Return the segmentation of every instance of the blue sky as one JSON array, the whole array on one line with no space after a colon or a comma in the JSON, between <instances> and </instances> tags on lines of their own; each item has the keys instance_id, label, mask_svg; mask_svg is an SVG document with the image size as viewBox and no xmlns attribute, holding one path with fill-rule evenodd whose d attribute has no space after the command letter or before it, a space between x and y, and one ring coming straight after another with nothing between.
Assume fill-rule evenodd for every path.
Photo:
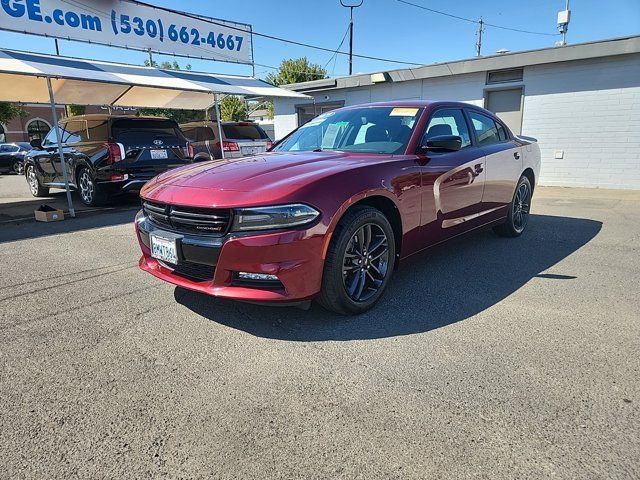
<instances>
[{"instance_id":1,"label":"blue sky","mask_svg":"<svg viewBox=\"0 0 640 480\"><path fill-rule=\"evenodd\" d=\"M426 64L472 57L475 53L476 25L439 15L391 0L364 0L364 5L355 11L354 52L363 54ZM288 0L245 0L223 1L199 0L146 0L154 4L214 17L248 23L257 31L336 49L348 26L348 11L336 0L294 1ZM485 21L514 28L555 33L557 11L564 9L565 0L458 0L410 0L411 2L465 17L476 18L482 16ZM572 18L567 39L569 44L636 34L640 34L640 0L573 0L571 4ZM327 66L329 74L343 75L348 72L347 57L339 54L336 61L330 61L331 53L312 50L254 36L255 62L275 66L284 58L307 56L310 60ZM532 35L486 27L483 38L483 54L492 54L502 47L513 51L549 47L560 37ZM61 41L61 51L64 55L141 64L147 57L144 53ZM0 31L0 47L50 53L54 53L53 40ZM251 67L217 62L177 59L181 65L192 63L194 70L251 75ZM376 61L355 58L354 73L394 69L402 66ZM264 67L256 67L258 76L264 77L270 70ZM173 57L155 55L157 60L173 60ZM341 50L348 51L348 38Z\"/></svg>"}]
</instances>

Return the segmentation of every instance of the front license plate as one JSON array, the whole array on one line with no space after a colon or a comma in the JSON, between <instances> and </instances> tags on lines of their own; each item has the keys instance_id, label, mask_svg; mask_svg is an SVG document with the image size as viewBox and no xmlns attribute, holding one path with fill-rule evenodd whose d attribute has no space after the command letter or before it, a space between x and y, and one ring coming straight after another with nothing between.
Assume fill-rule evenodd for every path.
<instances>
[{"instance_id":1,"label":"front license plate","mask_svg":"<svg viewBox=\"0 0 640 480\"><path fill-rule=\"evenodd\" d=\"M151 247L151 255L155 258L175 265L178 263L176 241L173 239L169 239L152 234L150 235Z\"/></svg>"},{"instance_id":2,"label":"front license plate","mask_svg":"<svg viewBox=\"0 0 640 480\"><path fill-rule=\"evenodd\" d=\"M153 149L151 150L150 151L152 160L153 159L167 159L168 157L167 151L163 149Z\"/></svg>"}]
</instances>

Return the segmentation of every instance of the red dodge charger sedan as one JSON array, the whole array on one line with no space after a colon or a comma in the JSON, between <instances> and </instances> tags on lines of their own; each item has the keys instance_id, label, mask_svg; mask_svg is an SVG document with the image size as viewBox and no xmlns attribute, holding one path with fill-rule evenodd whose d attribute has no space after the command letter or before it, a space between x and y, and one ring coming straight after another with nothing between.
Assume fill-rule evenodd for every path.
<instances>
[{"instance_id":1,"label":"red dodge charger sedan","mask_svg":"<svg viewBox=\"0 0 640 480\"><path fill-rule=\"evenodd\" d=\"M342 108L320 115L286 137L268 153L246 158L210 161L178 168L155 177L140 191L144 207L136 216L135 226L142 252L140 267L155 276L182 287L215 296L253 302L303 305L316 298L325 308L341 314L358 314L372 307L384 291L395 268L407 257L451 238L481 228L492 227L497 234L510 237L520 236L527 226L532 195L540 170L540 152L535 139L515 136L493 113L465 103L413 101L379 103Z\"/></svg>"}]
</instances>

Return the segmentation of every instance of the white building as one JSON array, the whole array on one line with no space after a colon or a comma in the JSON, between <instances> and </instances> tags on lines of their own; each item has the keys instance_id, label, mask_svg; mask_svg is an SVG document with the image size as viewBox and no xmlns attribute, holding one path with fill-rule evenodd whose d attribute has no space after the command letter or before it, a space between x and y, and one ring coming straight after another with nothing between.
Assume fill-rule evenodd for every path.
<instances>
[{"instance_id":1,"label":"white building","mask_svg":"<svg viewBox=\"0 0 640 480\"><path fill-rule=\"evenodd\" d=\"M275 101L275 137L279 139L318 114L339 107L379 101L421 99L465 101L492 110L507 123L514 133L537 138L542 152L542 169L540 182L545 185L640 189L640 36L630 37L536 50L496 55L406 69L320 80L291 85L285 87L313 96L315 101L302 102L298 99L279 99Z\"/></svg>"}]
</instances>

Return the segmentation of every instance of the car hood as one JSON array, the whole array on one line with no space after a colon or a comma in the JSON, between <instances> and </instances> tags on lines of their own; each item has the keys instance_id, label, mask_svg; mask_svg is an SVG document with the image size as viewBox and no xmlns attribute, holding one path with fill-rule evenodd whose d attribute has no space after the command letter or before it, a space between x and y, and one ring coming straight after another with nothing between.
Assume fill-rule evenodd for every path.
<instances>
[{"instance_id":1,"label":"car hood","mask_svg":"<svg viewBox=\"0 0 640 480\"><path fill-rule=\"evenodd\" d=\"M253 204L264 203L284 198L288 195L322 177L357 166L372 157L368 155L339 152L290 152L282 153L274 152L262 155L237 159L217 160L194 164L174 169L160 175L146 185L141 192L143 198L171 203L214 205L228 205L245 203L249 198Z\"/></svg>"}]
</instances>

